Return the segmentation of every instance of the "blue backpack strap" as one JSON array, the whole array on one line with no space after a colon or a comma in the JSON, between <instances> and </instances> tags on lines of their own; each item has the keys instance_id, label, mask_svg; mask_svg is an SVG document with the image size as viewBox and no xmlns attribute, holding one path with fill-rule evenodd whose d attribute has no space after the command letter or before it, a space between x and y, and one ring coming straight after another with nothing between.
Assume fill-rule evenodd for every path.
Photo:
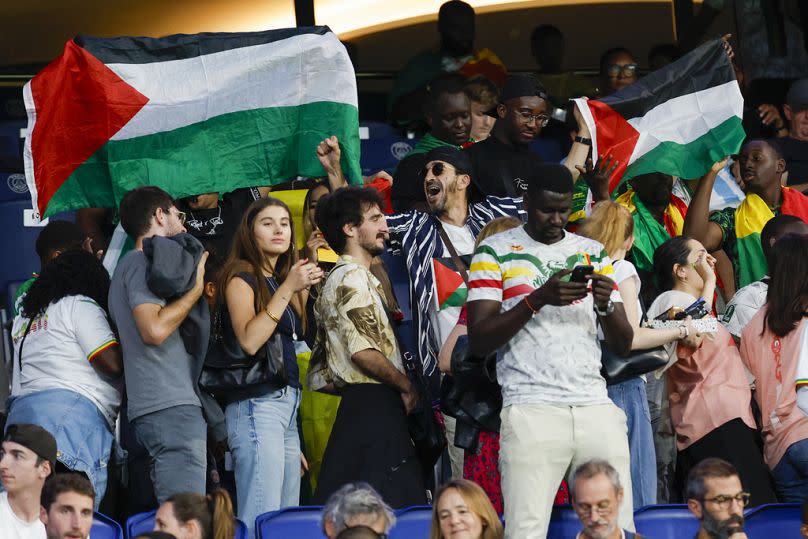
<instances>
[{"instance_id":1,"label":"blue backpack strap","mask_svg":"<svg viewBox=\"0 0 808 539\"><path fill-rule=\"evenodd\" d=\"M635 539L635 534L627 530L623 530L625 539Z\"/></svg>"}]
</instances>

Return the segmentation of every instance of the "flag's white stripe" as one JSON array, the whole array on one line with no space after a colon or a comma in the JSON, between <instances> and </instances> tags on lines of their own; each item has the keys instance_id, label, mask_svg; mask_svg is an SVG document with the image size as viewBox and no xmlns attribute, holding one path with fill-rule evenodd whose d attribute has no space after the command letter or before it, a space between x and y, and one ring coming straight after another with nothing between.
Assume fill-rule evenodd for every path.
<instances>
[{"instance_id":1,"label":"flag's white stripe","mask_svg":"<svg viewBox=\"0 0 808 539\"><path fill-rule=\"evenodd\" d=\"M271 43L208 54L193 58L143 64L107 64L110 69L149 99L148 103L111 139L120 140L172 130L194 124L223 114L261 108L293 106L326 101L358 106L355 74L346 50L333 33L323 35L304 34Z\"/></svg>"},{"instance_id":2,"label":"flag's white stripe","mask_svg":"<svg viewBox=\"0 0 808 539\"><path fill-rule=\"evenodd\" d=\"M587 98L577 98L572 100L578 108L581 115L588 127L590 134L592 145L592 150L591 154L593 165L597 163L598 157L596 129L595 121L590 108L587 104Z\"/></svg>"},{"instance_id":3,"label":"flag's white stripe","mask_svg":"<svg viewBox=\"0 0 808 539\"><path fill-rule=\"evenodd\" d=\"M631 119L627 122L638 131L640 135L629 162L630 165L637 159L663 142L673 142L681 144L688 144L734 116L743 117L743 98L736 80L729 82L703 90L673 98L647 111L644 116Z\"/></svg>"},{"instance_id":4,"label":"flag's white stripe","mask_svg":"<svg viewBox=\"0 0 808 539\"><path fill-rule=\"evenodd\" d=\"M36 109L31 88L31 80L23 86L23 97L28 119L27 133L25 138L23 151L25 176L27 185L32 198L32 207L38 216L39 215L38 202L38 194L36 186L34 170L34 160L31 145L31 140L36 122Z\"/></svg>"}]
</instances>

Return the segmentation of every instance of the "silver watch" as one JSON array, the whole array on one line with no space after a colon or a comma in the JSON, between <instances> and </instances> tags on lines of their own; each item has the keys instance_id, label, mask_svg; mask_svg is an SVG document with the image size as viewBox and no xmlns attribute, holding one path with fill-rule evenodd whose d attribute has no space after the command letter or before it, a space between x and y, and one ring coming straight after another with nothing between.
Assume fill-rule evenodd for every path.
<instances>
[{"instance_id":1,"label":"silver watch","mask_svg":"<svg viewBox=\"0 0 808 539\"><path fill-rule=\"evenodd\" d=\"M596 303L594 309L597 315L604 317L611 315L614 311L615 306L613 302L609 299L605 310L600 310Z\"/></svg>"}]
</instances>

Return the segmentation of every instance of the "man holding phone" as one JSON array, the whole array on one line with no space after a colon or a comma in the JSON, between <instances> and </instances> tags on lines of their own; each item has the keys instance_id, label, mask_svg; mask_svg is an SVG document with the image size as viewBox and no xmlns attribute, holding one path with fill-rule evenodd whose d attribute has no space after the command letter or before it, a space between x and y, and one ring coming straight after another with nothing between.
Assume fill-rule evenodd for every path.
<instances>
[{"instance_id":1,"label":"man holding phone","mask_svg":"<svg viewBox=\"0 0 808 539\"><path fill-rule=\"evenodd\" d=\"M593 458L606 459L626 481L625 494L619 510L619 527L633 531L628 441L625 414L609 400L601 370L601 353L597 333L599 324L611 351L621 355L629 354L633 333L614 282L611 262L601 243L564 231L571 211L573 183L571 173L562 165L544 164L535 168L528 180L525 198L527 225L490 237L477 248L470 268L468 314L471 353L479 356L498 351L497 374L503 395L500 461L508 537L545 537L555 492L567 470Z\"/></svg>"}]
</instances>

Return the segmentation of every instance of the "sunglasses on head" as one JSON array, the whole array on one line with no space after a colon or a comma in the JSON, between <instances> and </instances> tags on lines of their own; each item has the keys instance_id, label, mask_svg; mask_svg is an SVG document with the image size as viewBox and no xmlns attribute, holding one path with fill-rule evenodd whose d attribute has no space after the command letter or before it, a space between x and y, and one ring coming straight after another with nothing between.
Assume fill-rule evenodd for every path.
<instances>
[{"instance_id":1,"label":"sunglasses on head","mask_svg":"<svg viewBox=\"0 0 808 539\"><path fill-rule=\"evenodd\" d=\"M617 76L622 74L622 76L627 77L634 76L636 73L638 65L636 64L626 64L622 65L616 64L608 65L607 72L611 76Z\"/></svg>"}]
</instances>

